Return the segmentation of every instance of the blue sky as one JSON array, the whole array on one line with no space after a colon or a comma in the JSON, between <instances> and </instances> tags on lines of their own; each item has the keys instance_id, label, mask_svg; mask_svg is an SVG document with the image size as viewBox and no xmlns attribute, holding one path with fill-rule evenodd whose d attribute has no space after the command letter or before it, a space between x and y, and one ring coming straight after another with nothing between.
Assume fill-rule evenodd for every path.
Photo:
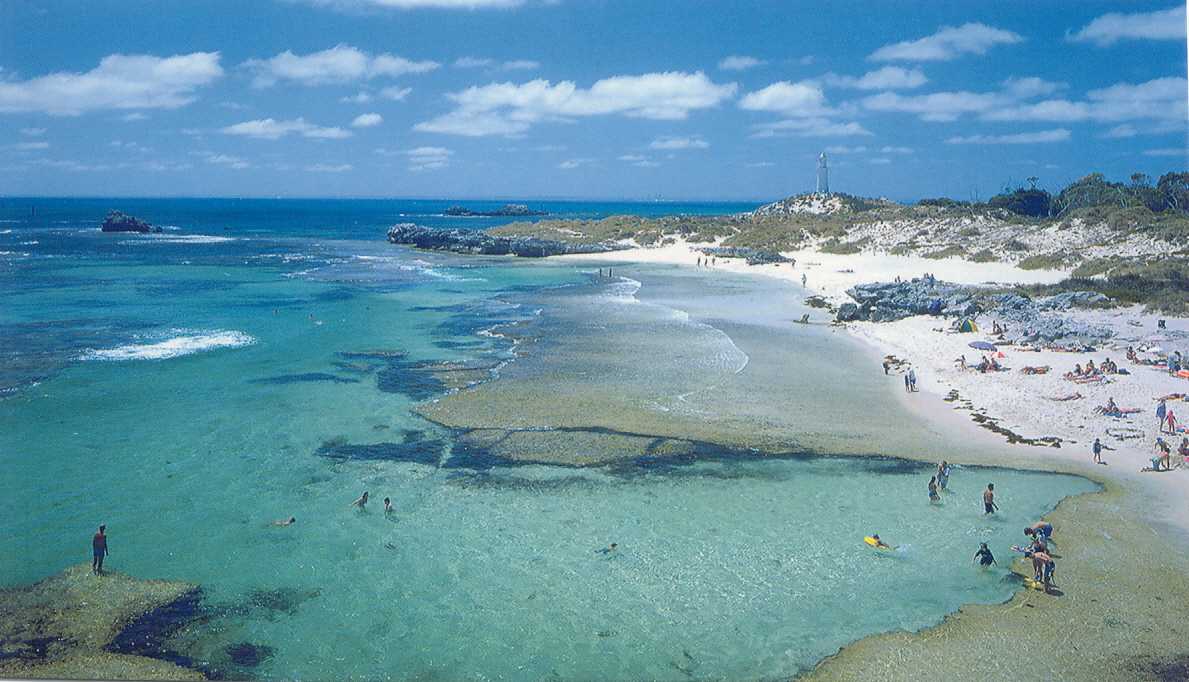
<instances>
[{"instance_id":1,"label":"blue sky","mask_svg":"<svg viewBox=\"0 0 1189 682\"><path fill-rule=\"evenodd\" d=\"M824 149L831 158L833 189L867 196L986 198L1007 183L1037 175L1042 186L1055 187L1095 170L1115 178L1187 169L1185 6L1162 2L999 2L876 3L541 0L275 0L179 2L0 2L0 195L515 197L769 199L813 189L815 157Z\"/></svg>"}]
</instances>

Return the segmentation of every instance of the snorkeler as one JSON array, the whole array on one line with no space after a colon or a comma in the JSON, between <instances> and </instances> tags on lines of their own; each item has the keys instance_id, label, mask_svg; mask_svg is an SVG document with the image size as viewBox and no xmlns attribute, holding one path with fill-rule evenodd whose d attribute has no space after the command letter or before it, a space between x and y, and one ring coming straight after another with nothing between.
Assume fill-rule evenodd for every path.
<instances>
[{"instance_id":1,"label":"snorkeler","mask_svg":"<svg viewBox=\"0 0 1189 682\"><path fill-rule=\"evenodd\" d=\"M365 510L368 501L369 495L368 491L364 491L362 495L354 501L352 502L350 506L357 507L361 510Z\"/></svg>"},{"instance_id":2,"label":"snorkeler","mask_svg":"<svg viewBox=\"0 0 1189 682\"><path fill-rule=\"evenodd\" d=\"M977 559L984 568L997 563L992 553L989 549L987 543L980 543L980 547L973 557L972 562Z\"/></svg>"},{"instance_id":3,"label":"snorkeler","mask_svg":"<svg viewBox=\"0 0 1189 682\"><path fill-rule=\"evenodd\" d=\"M292 516L287 519L273 521L271 525L276 526L283 527L288 526L294 524L296 520L295 517Z\"/></svg>"}]
</instances>

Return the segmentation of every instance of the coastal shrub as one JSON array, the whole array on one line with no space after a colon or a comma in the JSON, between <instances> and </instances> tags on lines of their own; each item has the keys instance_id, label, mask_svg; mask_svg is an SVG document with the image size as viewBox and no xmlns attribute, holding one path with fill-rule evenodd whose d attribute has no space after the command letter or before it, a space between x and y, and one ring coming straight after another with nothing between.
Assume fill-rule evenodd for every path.
<instances>
[{"instance_id":1,"label":"coastal shrub","mask_svg":"<svg viewBox=\"0 0 1189 682\"><path fill-rule=\"evenodd\" d=\"M988 249L983 249L970 256L969 260L973 262L983 263L990 262L996 262L998 259L992 251Z\"/></svg>"},{"instance_id":2,"label":"coastal shrub","mask_svg":"<svg viewBox=\"0 0 1189 682\"><path fill-rule=\"evenodd\" d=\"M1067 256L1057 253L1048 253L1046 254L1037 254L1029 256L1019 261L1018 266L1022 269L1028 270L1051 269L1061 269L1066 268L1069 262Z\"/></svg>"},{"instance_id":3,"label":"coastal shrub","mask_svg":"<svg viewBox=\"0 0 1189 682\"><path fill-rule=\"evenodd\" d=\"M925 254L924 257L931 259L943 259L957 256L960 257L966 255L966 250L959 245L950 245L940 250Z\"/></svg>"},{"instance_id":4,"label":"coastal shrub","mask_svg":"<svg viewBox=\"0 0 1189 682\"><path fill-rule=\"evenodd\" d=\"M889 249L891 254L901 256L911 254L915 246L914 242L908 242L904 243L898 244Z\"/></svg>"},{"instance_id":5,"label":"coastal shrub","mask_svg":"<svg viewBox=\"0 0 1189 682\"><path fill-rule=\"evenodd\" d=\"M1002 208L1014 214L1036 218L1049 216L1051 197L1048 192L1034 187L1028 189L1020 188L1008 193L1000 194L991 198L986 204L991 208Z\"/></svg>"},{"instance_id":6,"label":"coastal shrub","mask_svg":"<svg viewBox=\"0 0 1189 682\"><path fill-rule=\"evenodd\" d=\"M1017 252L1022 251L1026 251L1030 248L1026 244L1017 239L1013 238L1004 244L1004 248L1009 251L1013 251Z\"/></svg>"},{"instance_id":7,"label":"coastal shrub","mask_svg":"<svg viewBox=\"0 0 1189 682\"><path fill-rule=\"evenodd\" d=\"M863 245L867 240L861 240L854 242L842 242L835 238L831 238L822 244L819 248L820 252L833 254L846 255L861 253Z\"/></svg>"},{"instance_id":8,"label":"coastal shrub","mask_svg":"<svg viewBox=\"0 0 1189 682\"><path fill-rule=\"evenodd\" d=\"M1049 295L1062 292L1083 290L1099 292L1123 304L1141 304L1154 311L1175 315L1189 315L1189 257L1170 257L1147 262L1124 263L1115 268L1104 278L1094 278L1072 277L1051 285L1036 285L1019 289L1033 295Z\"/></svg>"},{"instance_id":9,"label":"coastal shrub","mask_svg":"<svg viewBox=\"0 0 1189 682\"><path fill-rule=\"evenodd\" d=\"M973 237L981 235L982 231L978 227L972 226L962 227L958 232L958 235L964 237Z\"/></svg>"},{"instance_id":10,"label":"coastal shrub","mask_svg":"<svg viewBox=\"0 0 1189 682\"><path fill-rule=\"evenodd\" d=\"M1089 278L1101 275L1120 265L1124 261L1118 258L1110 257L1087 260L1078 265L1071 273L1071 277L1080 278Z\"/></svg>"}]
</instances>

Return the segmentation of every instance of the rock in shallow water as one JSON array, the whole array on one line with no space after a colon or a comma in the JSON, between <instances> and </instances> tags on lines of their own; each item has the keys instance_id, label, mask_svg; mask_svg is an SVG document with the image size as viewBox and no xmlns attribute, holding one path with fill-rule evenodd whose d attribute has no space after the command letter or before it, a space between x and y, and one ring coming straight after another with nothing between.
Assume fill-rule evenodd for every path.
<instances>
[{"instance_id":1,"label":"rock in shallow water","mask_svg":"<svg viewBox=\"0 0 1189 682\"><path fill-rule=\"evenodd\" d=\"M428 228L409 223L401 223L391 227L387 234L388 241L394 244L410 245L421 249L447 251L465 254L500 255L514 255L524 257L542 257L569 254L601 253L627 248L623 245L606 243L588 244L579 244L529 237L505 236L494 236L481 231Z\"/></svg>"}]
</instances>

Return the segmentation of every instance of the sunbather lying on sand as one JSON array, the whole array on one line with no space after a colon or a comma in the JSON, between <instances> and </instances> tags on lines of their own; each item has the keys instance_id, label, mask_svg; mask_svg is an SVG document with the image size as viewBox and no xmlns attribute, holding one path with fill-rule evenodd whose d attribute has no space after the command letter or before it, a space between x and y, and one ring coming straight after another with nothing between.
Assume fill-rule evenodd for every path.
<instances>
[{"instance_id":1,"label":"sunbather lying on sand","mask_svg":"<svg viewBox=\"0 0 1189 682\"><path fill-rule=\"evenodd\" d=\"M1060 397L1051 397L1047 399L1055 401L1069 401L1082 399L1084 397L1079 393L1075 392L1075 393Z\"/></svg>"},{"instance_id":2,"label":"sunbather lying on sand","mask_svg":"<svg viewBox=\"0 0 1189 682\"><path fill-rule=\"evenodd\" d=\"M1023 374L1032 375L1038 375L1047 374L1051 368L1050 366L1025 366L1020 370Z\"/></svg>"}]
</instances>

